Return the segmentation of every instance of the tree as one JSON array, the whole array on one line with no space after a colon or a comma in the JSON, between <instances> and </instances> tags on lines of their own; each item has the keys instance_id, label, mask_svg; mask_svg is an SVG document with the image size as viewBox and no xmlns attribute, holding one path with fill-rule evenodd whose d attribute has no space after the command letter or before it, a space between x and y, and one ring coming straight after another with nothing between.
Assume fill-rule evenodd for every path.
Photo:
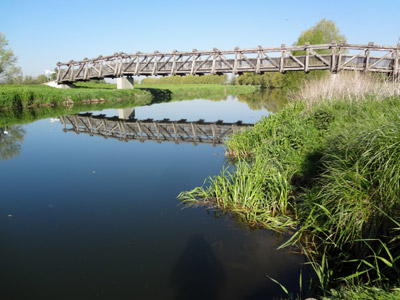
<instances>
[{"instance_id":1,"label":"tree","mask_svg":"<svg viewBox=\"0 0 400 300\"><path fill-rule=\"evenodd\" d=\"M273 73L269 73L260 74L250 73L245 73L241 75L237 78L237 83L240 85L258 85L262 88L278 88L282 86L282 79L283 75L277 72Z\"/></svg>"},{"instance_id":2,"label":"tree","mask_svg":"<svg viewBox=\"0 0 400 300\"><path fill-rule=\"evenodd\" d=\"M24 140L25 130L19 124L14 126L6 127L0 127L0 159L5 160L11 159L19 155L21 150L21 146Z\"/></svg>"},{"instance_id":3,"label":"tree","mask_svg":"<svg viewBox=\"0 0 400 300\"><path fill-rule=\"evenodd\" d=\"M8 47L8 42L4 34L0 32L0 82L6 80L8 80L20 74L21 73L21 69L20 68L15 66L16 60L17 62L17 57L14 55L13 50Z\"/></svg>"},{"instance_id":4,"label":"tree","mask_svg":"<svg viewBox=\"0 0 400 300\"><path fill-rule=\"evenodd\" d=\"M47 77L44 75L39 75L35 78L34 82L35 80L35 83L40 84L45 83L49 81Z\"/></svg>"},{"instance_id":5,"label":"tree","mask_svg":"<svg viewBox=\"0 0 400 300\"><path fill-rule=\"evenodd\" d=\"M327 44L336 41L337 43L342 42L346 42L346 38L345 35L341 34L334 21L323 18L312 27L302 32L297 40L293 45L303 45L308 42L311 44ZM311 71L307 74L303 72L297 71L290 71L283 77L283 88L287 90L296 90L300 88L304 81L316 78L319 78L325 75L328 71ZM301 55L304 53L296 52L295 55Z\"/></svg>"},{"instance_id":6,"label":"tree","mask_svg":"<svg viewBox=\"0 0 400 300\"><path fill-rule=\"evenodd\" d=\"M324 18L319 21L316 25L301 33L297 41L293 45L304 45L307 41L311 44L326 44L335 41L338 43L342 42L346 42L346 38L345 35L340 34L340 30L336 26L335 22L331 20L327 20Z\"/></svg>"}]
</instances>

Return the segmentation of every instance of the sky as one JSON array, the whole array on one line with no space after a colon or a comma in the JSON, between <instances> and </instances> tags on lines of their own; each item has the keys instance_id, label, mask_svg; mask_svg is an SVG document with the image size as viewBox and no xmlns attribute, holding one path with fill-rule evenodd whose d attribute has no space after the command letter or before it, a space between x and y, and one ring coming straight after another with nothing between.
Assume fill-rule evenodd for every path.
<instances>
[{"instance_id":1,"label":"sky","mask_svg":"<svg viewBox=\"0 0 400 300\"><path fill-rule=\"evenodd\" d=\"M18 60L17 65L21 67L24 75L36 76L44 73L45 69L54 69L57 62L64 62L114 54L121 51L127 53L181 50L190 51L194 48L201 50L210 50L215 47L226 50L237 46L241 48L268 47L293 44L301 33L314 25L323 18L334 21L349 43L365 44L371 41L383 45L396 45L400 37L400 0L379 1L335 0L304 1L234 0L221 1L217 0L186 1L172 0L113 1L95 0L0 0L0 32L4 33Z\"/></svg>"}]
</instances>

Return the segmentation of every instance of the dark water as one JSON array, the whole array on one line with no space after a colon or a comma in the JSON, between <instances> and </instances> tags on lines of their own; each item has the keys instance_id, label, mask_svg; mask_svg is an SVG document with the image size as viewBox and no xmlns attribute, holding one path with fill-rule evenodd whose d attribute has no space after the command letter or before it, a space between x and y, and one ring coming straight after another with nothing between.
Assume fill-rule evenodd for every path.
<instances>
[{"instance_id":1,"label":"dark water","mask_svg":"<svg viewBox=\"0 0 400 300\"><path fill-rule=\"evenodd\" d=\"M223 146L166 143L132 141L126 142L94 136L64 132L62 124L52 119L43 119L29 124L8 126L2 129L0 144L0 181L1 185L0 216L0 283L1 299L267 299L284 295L281 288L266 276L276 279L292 291L296 293L303 256L275 250L285 238L265 230L250 231L232 222L229 217L216 218L204 208L183 208L175 197L181 192L202 184L207 176L218 174L225 162ZM238 120L252 124L280 105L275 102L251 99L252 106L242 98L229 97L223 101L194 100L159 104L135 109L135 119L179 119L234 122ZM93 114L118 115L120 111L110 109Z\"/></svg>"}]
</instances>

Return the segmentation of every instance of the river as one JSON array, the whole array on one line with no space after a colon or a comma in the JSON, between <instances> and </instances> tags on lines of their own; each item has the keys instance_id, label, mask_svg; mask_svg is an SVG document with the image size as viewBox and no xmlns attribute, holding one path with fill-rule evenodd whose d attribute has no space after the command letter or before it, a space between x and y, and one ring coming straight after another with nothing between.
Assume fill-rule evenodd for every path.
<instances>
[{"instance_id":1,"label":"river","mask_svg":"<svg viewBox=\"0 0 400 300\"><path fill-rule=\"evenodd\" d=\"M288 236L274 233L267 230L250 230L246 226L235 223L231 217L200 207L184 208L176 198L181 191L191 189L202 184L206 177L219 174L226 161L223 146L218 142L204 143L181 139L175 141L115 138L63 129L75 129L70 125L64 126L60 117L51 117L20 125L15 124L1 128L0 167L1 196L0 205L0 280L2 299L239 299L269 299L286 296L281 287L267 277L274 278L295 294L298 290L300 271L307 272L301 255L277 248ZM169 122L185 119L188 123L202 119L204 124L221 120L225 123L254 123L280 108L279 102L252 95L228 96L218 101L202 99L162 103L133 108L90 111L91 115L101 119L130 118L134 120L162 120Z\"/></svg>"}]
</instances>

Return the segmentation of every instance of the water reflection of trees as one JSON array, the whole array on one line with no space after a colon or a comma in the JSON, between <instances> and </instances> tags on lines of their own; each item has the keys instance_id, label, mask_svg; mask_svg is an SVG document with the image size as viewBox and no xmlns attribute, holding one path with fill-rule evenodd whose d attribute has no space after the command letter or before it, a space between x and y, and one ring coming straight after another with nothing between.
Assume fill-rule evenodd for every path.
<instances>
[{"instance_id":1,"label":"water reflection of trees","mask_svg":"<svg viewBox=\"0 0 400 300\"><path fill-rule=\"evenodd\" d=\"M248 105L250 109L255 110L259 110L263 108L271 112L276 112L283 107L283 105L287 102L285 98L281 89L261 89L249 94L242 94L237 96L240 102L244 102Z\"/></svg>"},{"instance_id":2,"label":"water reflection of trees","mask_svg":"<svg viewBox=\"0 0 400 300\"><path fill-rule=\"evenodd\" d=\"M20 125L13 125L15 126L4 127L0 127L0 159L5 160L11 159L19 155L21 149L21 145L24 139L25 131Z\"/></svg>"},{"instance_id":3,"label":"water reflection of trees","mask_svg":"<svg viewBox=\"0 0 400 300\"><path fill-rule=\"evenodd\" d=\"M225 281L225 275L223 267L220 261L216 258L211 249L209 244L205 240L203 236L199 234L196 234L191 236L184 251L175 263L173 267L170 279L170 285L176 289L176 299L190 299L194 300L199 299L218 299L219 290L224 287Z\"/></svg>"}]
</instances>

